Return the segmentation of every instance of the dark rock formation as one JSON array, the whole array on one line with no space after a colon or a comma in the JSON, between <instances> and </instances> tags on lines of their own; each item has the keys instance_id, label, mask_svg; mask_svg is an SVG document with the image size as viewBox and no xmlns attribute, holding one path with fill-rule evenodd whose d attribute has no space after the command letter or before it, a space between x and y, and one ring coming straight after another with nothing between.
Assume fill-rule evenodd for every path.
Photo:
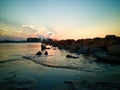
<instances>
[{"instance_id":1,"label":"dark rock formation","mask_svg":"<svg viewBox=\"0 0 120 90\"><path fill-rule=\"evenodd\" d=\"M83 53L81 54L88 54L89 52L88 53L89 46L84 46L80 48L77 53L79 54Z\"/></svg>"},{"instance_id":2,"label":"dark rock formation","mask_svg":"<svg viewBox=\"0 0 120 90\"><path fill-rule=\"evenodd\" d=\"M109 48L107 48L109 53L113 55L120 56L120 44L116 45L111 45L107 47Z\"/></svg>"},{"instance_id":3,"label":"dark rock formation","mask_svg":"<svg viewBox=\"0 0 120 90\"><path fill-rule=\"evenodd\" d=\"M84 81L79 81L75 80L77 81L64 81L64 83L72 87L68 90L81 90L82 87L82 90L119 90L120 88L120 84L119 83L111 82L94 82L90 81L92 82Z\"/></svg>"},{"instance_id":4,"label":"dark rock formation","mask_svg":"<svg viewBox=\"0 0 120 90\"><path fill-rule=\"evenodd\" d=\"M89 48L88 51L89 53L93 54L97 52L107 54L107 53L104 49L100 48L92 47L94 48Z\"/></svg>"},{"instance_id":5,"label":"dark rock formation","mask_svg":"<svg viewBox=\"0 0 120 90\"><path fill-rule=\"evenodd\" d=\"M90 47L95 48L105 48L107 44L108 40L107 42L107 39L101 38L94 38L96 39L92 39L94 40L92 44L91 43Z\"/></svg>"},{"instance_id":6,"label":"dark rock formation","mask_svg":"<svg viewBox=\"0 0 120 90\"><path fill-rule=\"evenodd\" d=\"M42 55L42 53L43 52L39 51L35 54L38 55Z\"/></svg>"},{"instance_id":7,"label":"dark rock formation","mask_svg":"<svg viewBox=\"0 0 120 90\"><path fill-rule=\"evenodd\" d=\"M41 51L44 51L46 49L46 45L45 44L41 44Z\"/></svg>"},{"instance_id":8,"label":"dark rock formation","mask_svg":"<svg viewBox=\"0 0 120 90\"><path fill-rule=\"evenodd\" d=\"M75 58L73 59L80 58L75 56L70 55L66 55L67 58Z\"/></svg>"},{"instance_id":9,"label":"dark rock formation","mask_svg":"<svg viewBox=\"0 0 120 90\"><path fill-rule=\"evenodd\" d=\"M72 39L62 40L52 40L49 44L55 47L57 47L61 50L64 49L62 50L66 50L72 53L81 54L91 54L97 57L103 59L101 60L105 60L109 62L110 61L112 61L117 60L115 61L120 62L118 59L119 57L120 59L120 37L118 37L114 35L108 35L104 38L100 38L98 37L91 39L80 39L76 40L76 41ZM76 58L76 57L69 55L65 56L68 58Z\"/></svg>"},{"instance_id":10,"label":"dark rock formation","mask_svg":"<svg viewBox=\"0 0 120 90\"><path fill-rule=\"evenodd\" d=\"M47 55L48 55L48 52L46 50L44 54Z\"/></svg>"},{"instance_id":11,"label":"dark rock formation","mask_svg":"<svg viewBox=\"0 0 120 90\"><path fill-rule=\"evenodd\" d=\"M120 58L116 56L109 55L104 53L97 52L93 54L100 60L106 62L115 63L119 64L120 62Z\"/></svg>"}]
</instances>

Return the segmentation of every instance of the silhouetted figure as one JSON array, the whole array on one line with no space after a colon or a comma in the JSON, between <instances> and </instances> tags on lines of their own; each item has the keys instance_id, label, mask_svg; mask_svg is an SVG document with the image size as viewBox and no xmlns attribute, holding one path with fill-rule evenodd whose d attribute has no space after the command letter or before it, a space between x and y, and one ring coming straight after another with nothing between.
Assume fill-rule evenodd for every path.
<instances>
[{"instance_id":1,"label":"silhouetted figure","mask_svg":"<svg viewBox=\"0 0 120 90\"><path fill-rule=\"evenodd\" d=\"M48 52L46 50L44 54L47 55L48 55Z\"/></svg>"},{"instance_id":2,"label":"silhouetted figure","mask_svg":"<svg viewBox=\"0 0 120 90\"><path fill-rule=\"evenodd\" d=\"M42 55L42 53L43 52L39 51L35 54L38 55Z\"/></svg>"}]
</instances>

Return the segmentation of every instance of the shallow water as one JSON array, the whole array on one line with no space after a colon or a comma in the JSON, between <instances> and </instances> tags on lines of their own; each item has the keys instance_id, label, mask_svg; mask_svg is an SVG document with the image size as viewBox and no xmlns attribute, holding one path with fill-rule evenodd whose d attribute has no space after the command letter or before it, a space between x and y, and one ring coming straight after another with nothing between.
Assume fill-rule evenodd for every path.
<instances>
[{"instance_id":1,"label":"shallow water","mask_svg":"<svg viewBox=\"0 0 120 90\"><path fill-rule=\"evenodd\" d=\"M98 90L102 89L106 89L113 88L109 90L111 90L115 88L115 90L119 89L120 79L120 67L119 65L115 65L99 63L96 62L96 58L92 56L86 55L76 55L80 58L74 59L72 59L66 58L67 53L68 54L75 55L63 50L62 51L57 49L55 50L51 48L50 50L46 50L49 52L48 56L43 55L39 56L34 55L40 50L40 43L26 43L18 44L12 43L14 44L0 44L0 87L4 90L8 90L11 88L15 90L16 89L21 89L40 90L75 90L73 89L79 90L83 89L84 90L90 90L94 89ZM97 83L98 88L94 87L96 84ZM69 83L65 83L65 81L71 82ZM71 84L72 81L72 86Z\"/></svg>"}]
</instances>

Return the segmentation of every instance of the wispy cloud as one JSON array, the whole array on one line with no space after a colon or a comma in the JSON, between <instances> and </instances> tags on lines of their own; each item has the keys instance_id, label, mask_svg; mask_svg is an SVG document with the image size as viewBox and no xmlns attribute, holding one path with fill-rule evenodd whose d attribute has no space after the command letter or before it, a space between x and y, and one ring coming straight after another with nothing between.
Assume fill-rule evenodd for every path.
<instances>
[{"instance_id":1,"label":"wispy cloud","mask_svg":"<svg viewBox=\"0 0 120 90\"><path fill-rule=\"evenodd\" d=\"M48 31L45 35L46 38L52 38L52 37L55 33Z\"/></svg>"},{"instance_id":2,"label":"wispy cloud","mask_svg":"<svg viewBox=\"0 0 120 90\"><path fill-rule=\"evenodd\" d=\"M23 38L28 37L33 37L36 32L37 34L38 30L35 29L34 26L30 25L22 25L21 29L17 31L16 32L17 35L19 35L19 37L25 37Z\"/></svg>"},{"instance_id":3,"label":"wispy cloud","mask_svg":"<svg viewBox=\"0 0 120 90\"><path fill-rule=\"evenodd\" d=\"M37 26L29 25L21 25L23 26L19 29L21 30L16 31L17 36L19 37L26 38L31 37L44 38L51 38L55 33L50 31L46 28L43 26L35 27Z\"/></svg>"},{"instance_id":4,"label":"wispy cloud","mask_svg":"<svg viewBox=\"0 0 120 90\"><path fill-rule=\"evenodd\" d=\"M0 28L0 36L4 36L7 30L5 28L1 27Z\"/></svg>"}]
</instances>

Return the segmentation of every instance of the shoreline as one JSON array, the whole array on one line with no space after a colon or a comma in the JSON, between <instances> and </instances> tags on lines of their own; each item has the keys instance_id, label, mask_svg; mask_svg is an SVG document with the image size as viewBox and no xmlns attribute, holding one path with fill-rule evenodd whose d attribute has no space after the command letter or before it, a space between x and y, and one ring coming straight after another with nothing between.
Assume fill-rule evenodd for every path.
<instances>
[{"instance_id":1,"label":"shoreline","mask_svg":"<svg viewBox=\"0 0 120 90\"><path fill-rule=\"evenodd\" d=\"M114 63L120 64L120 47L119 49L120 45L120 37L118 37L114 35L108 35L106 36L104 37L106 38L99 38L99 37L91 39L82 39L76 40L72 39L62 40L56 41L58 40L52 40L45 42L41 42L46 45L50 45L54 47L58 47L58 49L62 50L66 50L70 52L70 53L74 53L78 55L82 54L86 54L86 55L88 54L93 55L98 58L99 61L101 59L103 61L112 63L116 62ZM71 56L70 56L71 58L73 57Z\"/></svg>"}]
</instances>

